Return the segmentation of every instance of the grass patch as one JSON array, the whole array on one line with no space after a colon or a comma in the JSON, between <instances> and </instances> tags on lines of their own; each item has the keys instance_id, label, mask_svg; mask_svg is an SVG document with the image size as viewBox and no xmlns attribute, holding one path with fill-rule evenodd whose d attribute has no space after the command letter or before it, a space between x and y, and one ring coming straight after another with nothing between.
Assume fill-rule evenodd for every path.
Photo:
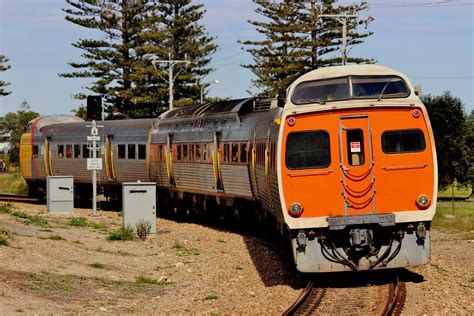
<instances>
[{"instance_id":1,"label":"grass patch","mask_svg":"<svg viewBox=\"0 0 474 316\"><path fill-rule=\"evenodd\" d=\"M226 241L222 239L221 239L216 240L220 243L226 243Z\"/></svg>"},{"instance_id":2,"label":"grass patch","mask_svg":"<svg viewBox=\"0 0 474 316\"><path fill-rule=\"evenodd\" d=\"M443 274L448 274L448 271L440 266L436 264L429 264L432 266L440 273Z\"/></svg>"},{"instance_id":3,"label":"grass patch","mask_svg":"<svg viewBox=\"0 0 474 316\"><path fill-rule=\"evenodd\" d=\"M58 235L51 235L47 237L47 239L54 240L65 240L64 238Z\"/></svg>"},{"instance_id":4,"label":"grass patch","mask_svg":"<svg viewBox=\"0 0 474 316\"><path fill-rule=\"evenodd\" d=\"M203 299L206 300L215 300L219 298L217 295L213 294L207 296Z\"/></svg>"},{"instance_id":5,"label":"grass patch","mask_svg":"<svg viewBox=\"0 0 474 316\"><path fill-rule=\"evenodd\" d=\"M31 273L30 278L33 283L30 288L37 291L51 291L56 290L68 292L76 291L72 285L70 280L66 278L62 278L58 280L53 279L51 276L46 275L44 276Z\"/></svg>"},{"instance_id":6,"label":"grass patch","mask_svg":"<svg viewBox=\"0 0 474 316\"><path fill-rule=\"evenodd\" d=\"M474 237L474 202L468 201L455 201L455 205L454 216L452 213L452 206L451 201L438 201L437 206L437 210L432 223L433 227L448 231L457 232L467 233L473 237ZM471 236L467 236L468 238Z\"/></svg>"},{"instance_id":7,"label":"grass patch","mask_svg":"<svg viewBox=\"0 0 474 316\"><path fill-rule=\"evenodd\" d=\"M11 214L13 212L14 208L12 204L8 203L1 203L0 206L0 213L7 214Z\"/></svg>"},{"instance_id":8,"label":"grass patch","mask_svg":"<svg viewBox=\"0 0 474 316\"><path fill-rule=\"evenodd\" d=\"M89 266L94 268L101 269L105 269L106 266L104 266L106 265L98 262L93 262L95 263L90 263Z\"/></svg>"},{"instance_id":9,"label":"grass patch","mask_svg":"<svg viewBox=\"0 0 474 316\"><path fill-rule=\"evenodd\" d=\"M9 239L11 236L11 234L9 230L5 228L0 228L0 246L9 246Z\"/></svg>"},{"instance_id":10,"label":"grass patch","mask_svg":"<svg viewBox=\"0 0 474 316\"><path fill-rule=\"evenodd\" d=\"M136 237L133 228L129 227L121 227L117 229L110 232L108 236L107 235L107 240L116 241L123 241L134 240Z\"/></svg>"},{"instance_id":11,"label":"grass patch","mask_svg":"<svg viewBox=\"0 0 474 316\"><path fill-rule=\"evenodd\" d=\"M19 171L13 171L15 172L10 172L6 174L0 174L0 192L6 194L13 194L26 195L28 190L27 184L24 180Z\"/></svg>"},{"instance_id":12,"label":"grass patch","mask_svg":"<svg viewBox=\"0 0 474 316\"><path fill-rule=\"evenodd\" d=\"M42 217L38 215L33 215L35 216L29 216L24 222L25 224L30 225L34 225L44 227L48 227L49 225L48 221Z\"/></svg>"},{"instance_id":13,"label":"grass patch","mask_svg":"<svg viewBox=\"0 0 474 316\"><path fill-rule=\"evenodd\" d=\"M135 278L135 284L138 285L160 285L160 286L172 284L166 280L158 280L145 276L141 275Z\"/></svg>"},{"instance_id":14,"label":"grass patch","mask_svg":"<svg viewBox=\"0 0 474 316\"><path fill-rule=\"evenodd\" d=\"M454 192L454 198L457 199L466 199L470 197L472 193L472 188L468 186L464 187L460 187L460 189L455 183ZM453 188L449 187L445 190L441 191L438 192L438 198L446 199L451 198L452 198L452 189Z\"/></svg>"},{"instance_id":15,"label":"grass patch","mask_svg":"<svg viewBox=\"0 0 474 316\"><path fill-rule=\"evenodd\" d=\"M199 255L200 253L199 249L195 248L188 248L183 245L182 245L179 243L175 243L173 247L174 250L175 248L176 254L176 255L180 256Z\"/></svg>"},{"instance_id":16,"label":"grass patch","mask_svg":"<svg viewBox=\"0 0 474 316\"><path fill-rule=\"evenodd\" d=\"M10 203L4 203L0 204L0 213L7 214L8 214L21 220L24 224L29 225L35 225L43 227L49 227L47 220L42 217L38 215L31 215L23 211L16 210Z\"/></svg>"},{"instance_id":17,"label":"grass patch","mask_svg":"<svg viewBox=\"0 0 474 316\"><path fill-rule=\"evenodd\" d=\"M86 218L80 217L71 217L68 222L69 227L70 226L79 227L84 227L88 226L88 222Z\"/></svg>"}]
</instances>

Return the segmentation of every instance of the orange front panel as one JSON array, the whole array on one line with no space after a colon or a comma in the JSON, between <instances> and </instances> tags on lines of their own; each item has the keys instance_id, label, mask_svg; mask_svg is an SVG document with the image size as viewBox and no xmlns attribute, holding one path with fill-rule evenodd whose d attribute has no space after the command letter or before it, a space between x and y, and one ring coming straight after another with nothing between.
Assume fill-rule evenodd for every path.
<instances>
[{"instance_id":1,"label":"orange front panel","mask_svg":"<svg viewBox=\"0 0 474 316\"><path fill-rule=\"evenodd\" d=\"M295 116L295 125L289 126L287 117L284 127L284 133L282 141L282 185L287 209L294 202L300 203L305 208L301 217L311 217L381 213L388 213L412 210L416 210L415 200L421 193L433 197L434 177L434 166L432 148L426 122L422 115L417 118L411 114L415 109L405 108L383 109L378 108L336 112L320 112ZM329 137L330 163L326 166L319 168L294 169L288 168L285 159L288 134L304 131L319 131L327 131ZM416 130L423 134L426 145L423 151L406 153L384 153L382 149L382 136L385 131L398 131L401 130Z\"/></svg>"}]
</instances>

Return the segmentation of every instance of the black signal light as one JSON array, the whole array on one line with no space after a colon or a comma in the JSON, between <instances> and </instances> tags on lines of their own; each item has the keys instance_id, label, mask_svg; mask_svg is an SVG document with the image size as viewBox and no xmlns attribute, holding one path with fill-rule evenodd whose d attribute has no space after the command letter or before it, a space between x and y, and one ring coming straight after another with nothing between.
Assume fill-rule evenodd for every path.
<instances>
[{"instance_id":1,"label":"black signal light","mask_svg":"<svg viewBox=\"0 0 474 316\"><path fill-rule=\"evenodd\" d=\"M87 98L87 120L101 120L102 118L102 97L100 96L95 96L89 95Z\"/></svg>"}]
</instances>

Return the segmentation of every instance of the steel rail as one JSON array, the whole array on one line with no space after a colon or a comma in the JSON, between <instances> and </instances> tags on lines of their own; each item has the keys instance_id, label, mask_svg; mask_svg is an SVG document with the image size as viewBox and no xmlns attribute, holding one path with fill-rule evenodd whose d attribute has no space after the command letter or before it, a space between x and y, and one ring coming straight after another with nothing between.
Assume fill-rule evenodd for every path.
<instances>
[{"instance_id":1,"label":"steel rail","mask_svg":"<svg viewBox=\"0 0 474 316\"><path fill-rule=\"evenodd\" d=\"M310 279L306 287L301 293L297 300L281 315L286 316L294 315L295 313L303 303L308 297L311 292L313 288L313 281L311 280Z\"/></svg>"},{"instance_id":2,"label":"steel rail","mask_svg":"<svg viewBox=\"0 0 474 316\"><path fill-rule=\"evenodd\" d=\"M0 201L11 202L23 202L37 204L41 203L43 201L39 198L34 198L27 196L23 195L5 194L0 194Z\"/></svg>"},{"instance_id":3,"label":"steel rail","mask_svg":"<svg viewBox=\"0 0 474 316\"><path fill-rule=\"evenodd\" d=\"M399 315L403 309L406 295L406 290L405 283L400 281L398 275L395 275L395 279L393 283L389 285L389 296L384 310L382 314L384 316L395 315Z\"/></svg>"}]
</instances>

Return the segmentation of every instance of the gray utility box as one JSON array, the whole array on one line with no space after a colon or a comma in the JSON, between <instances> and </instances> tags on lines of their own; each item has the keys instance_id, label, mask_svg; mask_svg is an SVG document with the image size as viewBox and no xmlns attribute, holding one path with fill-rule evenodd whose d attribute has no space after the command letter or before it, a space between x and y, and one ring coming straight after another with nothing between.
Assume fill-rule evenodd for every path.
<instances>
[{"instance_id":1,"label":"gray utility box","mask_svg":"<svg viewBox=\"0 0 474 316\"><path fill-rule=\"evenodd\" d=\"M141 221L146 221L151 225L150 234L156 234L156 182L126 182L122 184L122 191L123 223L124 227L131 226L136 232L136 225Z\"/></svg>"},{"instance_id":2,"label":"gray utility box","mask_svg":"<svg viewBox=\"0 0 474 316\"><path fill-rule=\"evenodd\" d=\"M74 201L73 176L47 176L46 186L47 194L47 207L49 213L58 212L72 212L74 209Z\"/></svg>"}]
</instances>

